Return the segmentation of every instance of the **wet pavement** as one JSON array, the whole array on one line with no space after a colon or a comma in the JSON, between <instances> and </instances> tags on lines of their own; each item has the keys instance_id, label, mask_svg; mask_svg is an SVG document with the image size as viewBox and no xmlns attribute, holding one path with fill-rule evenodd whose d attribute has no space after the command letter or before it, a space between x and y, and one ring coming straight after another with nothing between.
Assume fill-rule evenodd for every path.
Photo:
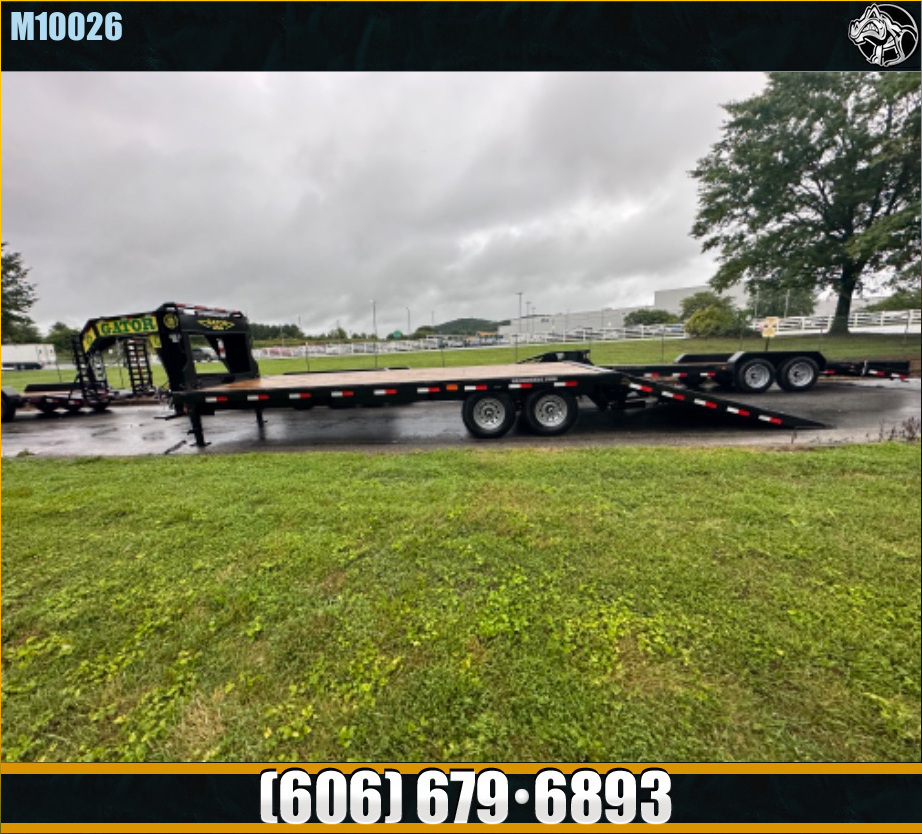
<instances>
[{"instance_id":1,"label":"wet pavement","mask_svg":"<svg viewBox=\"0 0 922 834\"><path fill-rule=\"evenodd\" d=\"M228 411L204 418L205 436L210 445L202 449L194 447L187 418L166 419L172 413L162 405L121 405L105 413L43 416L29 410L19 411L14 421L3 425L0 446L3 456L34 455L49 457L162 455L325 450L395 450L479 447L662 445L773 445L865 442L918 435L922 409L919 379L904 382L863 380L847 381L822 380L810 393L791 394L776 390L758 396L733 394L731 398L825 423L824 429L779 429L695 408L668 404L616 414L599 411L583 399L579 421L566 436L544 439L516 430L499 440L485 441L470 437L461 422L460 403L419 403L411 406L334 410L324 408L308 411L266 410L264 427L258 427L253 412Z\"/></svg>"}]
</instances>

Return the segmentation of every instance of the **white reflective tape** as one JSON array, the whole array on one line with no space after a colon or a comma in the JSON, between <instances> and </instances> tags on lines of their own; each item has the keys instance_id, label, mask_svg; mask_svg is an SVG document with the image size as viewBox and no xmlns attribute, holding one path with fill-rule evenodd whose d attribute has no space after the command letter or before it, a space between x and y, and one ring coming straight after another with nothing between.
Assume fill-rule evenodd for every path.
<instances>
[{"instance_id":1,"label":"white reflective tape","mask_svg":"<svg viewBox=\"0 0 922 834\"><path fill-rule=\"evenodd\" d=\"M663 397L674 398L675 396L676 395L671 392L667 391L662 391L661 394Z\"/></svg>"},{"instance_id":2,"label":"white reflective tape","mask_svg":"<svg viewBox=\"0 0 922 834\"><path fill-rule=\"evenodd\" d=\"M727 411L734 414L739 414L739 409L736 408L731 406L727 406Z\"/></svg>"},{"instance_id":3,"label":"white reflective tape","mask_svg":"<svg viewBox=\"0 0 922 834\"><path fill-rule=\"evenodd\" d=\"M693 400L694 404L702 406L706 406L706 401L699 399L695 399Z\"/></svg>"},{"instance_id":4,"label":"white reflective tape","mask_svg":"<svg viewBox=\"0 0 922 834\"><path fill-rule=\"evenodd\" d=\"M629 383L629 387L636 390L640 390L641 388L640 384L634 383Z\"/></svg>"},{"instance_id":5,"label":"white reflective tape","mask_svg":"<svg viewBox=\"0 0 922 834\"><path fill-rule=\"evenodd\" d=\"M340 391L336 391L332 392L332 397L342 397L344 396L344 392Z\"/></svg>"},{"instance_id":6,"label":"white reflective tape","mask_svg":"<svg viewBox=\"0 0 922 834\"><path fill-rule=\"evenodd\" d=\"M770 417L766 415L760 415L762 414L758 415L758 419L767 422L771 422L771 417Z\"/></svg>"},{"instance_id":7,"label":"white reflective tape","mask_svg":"<svg viewBox=\"0 0 922 834\"><path fill-rule=\"evenodd\" d=\"M260 397L259 395L248 395L247 398L248 401L257 401L261 398Z\"/></svg>"},{"instance_id":8,"label":"white reflective tape","mask_svg":"<svg viewBox=\"0 0 922 834\"><path fill-rule=\"evenodd\" d=\"M218 402L218 401L217 397L206 397L204 402L214 403Z\"/></svg>"}]
</instances>

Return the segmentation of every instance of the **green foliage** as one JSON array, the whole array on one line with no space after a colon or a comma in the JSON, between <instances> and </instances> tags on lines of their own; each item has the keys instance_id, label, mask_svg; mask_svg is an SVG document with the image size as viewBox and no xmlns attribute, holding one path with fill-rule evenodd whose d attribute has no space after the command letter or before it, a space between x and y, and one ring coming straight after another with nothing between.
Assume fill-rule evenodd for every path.
<instances>
[{"instance_id":1,"label":"green foliage","mask_svg":"<svg viewBox=\"0 0 922 834\"><path fill-rule=\"evenodd\" d=\"M497 323L489 320L474 318L460 318L439 324L434 327L434 332L439 334L452 335L475 335L480 332L495 332L498 328Z\"/></svg>"},{"instance_id":2,"label":"green foliage","mask_svg":"<svg viewBox=\"0 0 922 834\"><path fill-rule=\"evenodd\" d=\"M742 281L815 290L832 287L838 295L835 331L845 331L853 294L871 280L898 283L918 278L920 267L920 92L918 72L825 73L771 73L766 91L747 100L726 105L728 116L722 138L691 172L699 183L699 209L691 234L702 240L703 250L716 252L720 266L711 283L720 290Z\"/></svg>"},{"instance_id":3,"label":"green foliage","mask_svg":"<svg viewBox=\"0 0 922 834\"><path fill-rule=\"evenodd\" d=\"M457 450L401 454L316 453L123 459L5 460L2 483L3 529L2 757L18 761L917 761L920 740L919 453L918 443L789 450L657 448Z\"/></svg>"},{"instance_id":4,"label":"green foliage","mask_svg":"<svg viewBox=\"0 0 922 834\"><path fill-rule=\"evenodd\" d=\"M625 326L631 327L636 326L646 326L660 324L670 324L678 322L679 318L673 314L664 310L650 309L641 309L632 311L625 316L624 321Z\"/></svg>"},{"instance_id":5,"label":"green foliage","mask_svg":"<svg viewBox=\"0 0 922 834\"><path fill-rule=\"evenodd\" d=\"M32 343L41 341L40 333L28 313L37 300L34 285L27 280L30 269L24 266L21 253L4 251L8 244L2 243L2 299L0 299L0 311L3 343Z\"/></svg>"},{"instance_id":6,"label":"green foliage","mask_svg":"<svg viewBox=\"0 0 922 834\"><path fill-rule=\"evenodd\" d=\"M888 297L867 306L866 310L870 312L890 311L894 311L918 309L922 306L922 292L919 287L914 288L898 290Z\"/></svg>"},{"instance_id":7,"label":"green foliage","mask_svg":"<svg viewBox=\"0 0 922 834\"><path fill-rule=\"evenodd\" d=\"M687 320L696 312L710 308L714 308L721 311L732 312L733 308L732 300L715 292L707 291L700 291L681 300L681 316L682 320Z\"/></svg>"},{"instance_id":8,"label":"green foliage","mask_svg":"<svg viewBox=\"0 0 922 834\"><path fill-rule=\"evenodd\" d=\"M736 310L728 306L709 306L697 310L687 319L684 326L689 336L696 338L730 337L750 333L747 315L742 311Z\"/></svg>"},{"instance_id":9,"label":"green foliage","mask_svg":"<svg viewBox=\"0 0 922 834\"><path fill-rule=\"evenodd\" d=\"M305 336L296 324L265 324L250 322L249 324L252 337L254 341L268 341L286 339L300 341L305 341Z\"/></svg>"},{"instance_id":10,"label":"green foliage","mask_svg":"<svg viewBox=\"0 0 922 834\"><path fill-rule=\"evenodd\" d=\"M760 318L767 316L811 316L815 308L817 297L813 288L800 286L791 288L787 288L767 282L751 282L749 286L749 306L747 312Z\"/></svg>"},{"instance_id":11,"label":"green foliage","mask_svg":"<svg viewBox=\"0 0 922 834\"><path fill-rule=\"evenodd\" d=\"M71 355L72 345L72 337L78 335L79 331L59 321L54 323L49 329L45 341L53 345L58 356L59 360L65 359Z\"/></svg>"}]
</instances>

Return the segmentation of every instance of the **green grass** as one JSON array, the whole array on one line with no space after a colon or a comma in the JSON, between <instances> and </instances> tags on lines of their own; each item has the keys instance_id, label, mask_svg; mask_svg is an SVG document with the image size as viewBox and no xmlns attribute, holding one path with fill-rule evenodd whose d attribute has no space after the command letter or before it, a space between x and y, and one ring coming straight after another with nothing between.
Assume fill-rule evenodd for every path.
<instances>
[{"instance_id":1,"label":"green grass","mask_svg":"<svg viewBox=\"0 0 922 834\"><path fill-rule=\"evenodd\" d=\"M665 449L446 451L400 454L311 453L160 459L5 460L3 466L2 756L5 760L736 761L919 761L920 736L919 446L881 445L780 451Z\"/></svg>"},{"instance_id":2,"label":"green grass","mask_svg":"<svg viewBox=\"0 0 922 834\"><path fill-rule=\"evenodd\" d=\"M741 349L764 350L764 339L690 339L658 341L654 340L586 343L552 346L520 346L517 350L512 347L418 352L371 355L312 357L309 363L304 359L272 359L259 361L261 375L269 375L309 370L320 371L395 366L420 367L502 364L552 350L590 348L592 361L600 365L650 363L670 361L683 352L734 352ZM821 350L829 359L918 359L922 354L922 337L918 334L861 334L831 338L820 335L779 337L771 342L772 350ZM40 371L4 372L3 384L21 392L27 384L47 382L71 382L73 372L49 369ZM109 381L118 388L128 388L128 376L124 370L114 367L109 370ZM160 365L153 365L155 384L166 385L166 377ZM216 363L203 363L200 370L215 372L224 367Z\"/></svg>"}]
</instances>

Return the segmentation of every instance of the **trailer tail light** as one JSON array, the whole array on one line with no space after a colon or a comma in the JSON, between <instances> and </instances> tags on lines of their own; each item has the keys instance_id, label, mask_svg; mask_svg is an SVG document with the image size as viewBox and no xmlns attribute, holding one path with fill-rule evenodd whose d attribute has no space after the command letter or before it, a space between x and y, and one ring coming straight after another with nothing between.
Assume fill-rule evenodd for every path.
<instances>
[{"instance_id":1,"label":"trailer tail light","mask_svg":"<svg viewBox=\"0 0 922 834\"><path fill-rule=\"evenodd\" d=\"M298 392L296 393L291 393L288 397L293 400L307 399L311 398L312 394L307 392Z\"/></svg>"}]
</instances>

